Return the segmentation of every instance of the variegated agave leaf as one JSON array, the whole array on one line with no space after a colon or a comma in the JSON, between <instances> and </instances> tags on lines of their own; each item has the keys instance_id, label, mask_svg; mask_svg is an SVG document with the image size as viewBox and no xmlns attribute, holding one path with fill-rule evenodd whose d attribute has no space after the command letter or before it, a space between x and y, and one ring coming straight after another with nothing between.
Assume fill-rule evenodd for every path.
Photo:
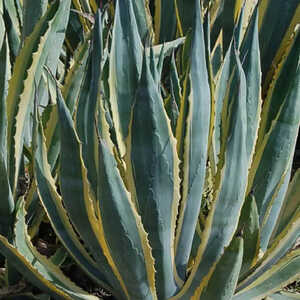
<instances>
[{"instance_id":1,"label":"variegated agave leaf","mask_svg":"<svg viewBox=\"0 0 300 300\"><path fill-rule=\"evenodd\" d=\"M298 299L289 292L281 292L283 287L299 277L300 253L295 244L300 232L299 189L299 171L291 178L293 157L300 120L300 47L298 30L299 2L294 1L289 5L282 0L243 1L233 0L198 1L122 0L114 1L74 0L38 1L36 8L31 1L0 1L0 177L3 200L0 206L0 251L11 265L42 291L55 299L97 299L65 277L59 267L59 251L49 259L42 256L31 241L45 215L61 244L62 256L69 255L94 284L107 290L118 300L209 300ZM17 186L24 164L32 182L29 191L18 200ZM271 17L284 9L281 22L271 22Z\"/></svg>"}]
</instances>

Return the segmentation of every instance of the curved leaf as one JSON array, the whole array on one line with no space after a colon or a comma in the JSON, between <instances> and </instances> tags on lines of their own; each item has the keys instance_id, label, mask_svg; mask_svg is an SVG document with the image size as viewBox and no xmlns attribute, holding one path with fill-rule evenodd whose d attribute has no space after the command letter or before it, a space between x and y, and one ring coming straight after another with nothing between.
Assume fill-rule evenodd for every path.
<instances>
[{"instance_id":1,"label":"curved leaf","mask_svg":"<svg viewBox=\"0 0 300 300\"><path fill-rule=\"evenodd\" d=\"M54 285L55 288L51 287L52 291L50 295L55 293L59 295L60 293L63 294L65 298L80 300L96 300L96 297L90 295L77 286L68 278L64 275L60 268L56 266L53 262L40 254L34 247L31 242L30 238L27 232L27 226L25 222L25 213L24 202L21 202L17 210L15 229L15 242L17 251L25 258L27 263L30 263L37 273L43 276L44 280L48 281L47 285L49 286ZM32 276L26 279L32 280ZM48 290L43 290L46 292ZM66 295L70 297L65 296Z\"/></svg>"},{"instance_id":2,"label":"curved leaf","mask_svg":"<svg viewBox=\"0 0 300 300\"><path fill-rule=\"evenodd\" d=\"M261 278L264 278L265 274L270 274L267 272L277 265L280 260L284 261L286 253L294 247L296 241L300 235L300 210L299 208L289 223L273 242L267 251L264 255L259 261L246 275L238 285L237 292L243 291L243 290L247 291L249 286L252 286L253 282L260 282Z\"/></svg>"},{"instance_id":3,"label":"curved leaf","mask_svg":"<svg viewBox=\"0 0 300 300\"><path fill-rule=\"evenodd\" d=\"M300 294L298 294L290 292L280 292L276 293L272 295L267 297L266 300L289 300L300 299Z\"/></svg>"}]
</instances>

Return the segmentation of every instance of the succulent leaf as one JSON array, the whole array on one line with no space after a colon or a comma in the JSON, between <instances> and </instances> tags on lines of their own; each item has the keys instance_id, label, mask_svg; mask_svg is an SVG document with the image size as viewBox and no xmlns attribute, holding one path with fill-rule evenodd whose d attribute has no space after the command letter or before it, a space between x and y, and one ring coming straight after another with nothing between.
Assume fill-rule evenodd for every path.
<instances>
[{"instance_id":1,"label":"succulent leaf","mask_svg":"<svg viewBox=\"0 0 300 300\"><path fill-rule=\"evenodd\" d=\"M137 209L141 216L145 229L149 234L149 239L155 261L157 293L159 298L165 298L169 297L175 293L177 289L173 271L175 271L174 258L174 250L173 246L175 233L175 226L179 200L179 172L178 168L179 162L176 151L175 144L175 140L172 135L171 127L166 113L164 109L162 100L156 85L152 77L147 56L144 55L142 74L138 89L136 95L136 99L133 111L131 130L131 158L137 198ZM143 132L140 130L141 126L144 128Z\"/></svg>"},{"instance_id":2,"label":"succulent leaf","mask_svg":"<svg viewBox=\"0 0 300 300\"><path fill-rule=\"evenodd\" d=\"M177 137L182 138L183 148L183 163L182 201L181 199L178 221L178 228L176 234L175 250L176 258L176 265L180 278L185 279L185 270L188 262L195 230L201 205L201 196L203 189L205 175L208 145L208 140L210 124L211 103L210 96L210 90L206 65L204 35L201 16L201 8L198 0L196 3L196 8L195 25L191 51L190 82L190 92L188 96L188 110L186 120L180 118L178 122L185 123L185 134Z\"/></svg>"},{"instance_id":3,"label":"succulent leaf","mask_svg":"<svg viewBox=\"0 0 300 300\"><path fill-rule=\"evenodd\" d=\"M111 287L107 283L103 274L98 268L95 262L89 255L85 248L80 243L66 212L61 198L56 189L55 181L51 174L51 167L47 160L47 152L45 142L45 138L43 133L43 129L40 122L38 122L34 135L34 141L35 149L34 156L35 160L34 162L36 181L38 189L38 193L42 204L46 211L49 219L57 235L70 254L78 264L80 264L83 270L94 280L107 289L111 291Z\"/></svg>"},{"instance_id":4,"label":"succulent leaf","mask_svg":"<svg viewBox=\"0 0 300 300\"><path fill-rule=\"evenodd\" d=\"M137 26L132 6L131 1L127 0L123 1L118 0L116 4L115 21L113 31L112 43L110 57L109 85L110 87L110 103L116 134L118 144L118 148L122 158L125 154L125 140L127 137L131 114L131 110L134 102L137 86L141 72L142 64L142 55L143 47L138 33Z\"/></svg>"},{"instance_id":5,"label":"succulent leaf","mask_svg":"<svg viewBox=\"0 0 300 300\"><path fill-rule=\"evenodd\" d=\"M11 81L10 79L7 101L8 105L7 109L8 113L8 146L10 150L8 164L9 178L13 193L15 194L22 152L24 133L33 104L32 101L34 82L38 82L41 76L43 64L44 64L51 46L49 42L51 35L56 35L56 30L60 25L68 16L68 8L70 4L70 0L64 1L56 2L49 7L46 13L37 24L34 31L26 40L25 44L15 62Z\"/></svg>"},{"instance_id":6,"label":"succulent leaf","mask_svg":"<svg viewBox=\"0 0 300 300\"><path fill-rule=\"evenodd\" d=\"M196 289L201 291L206 284L215 268L216 263L223 253L226 246L228 246L236 229L239 216L245 196L247 180L247 167L244 162L247 160L246 147L246 134L247 126L245 105L246 107L246 92L245 94L246 79L240 62L236 54L235 61L237 73L236 92L234 96L225 107L229 109L228 113L224 108L223 114L229 114L230 116L225 125L224 141L221 152L222 156L217 176L216 183L217 192L202 237L202 241L199 248L192 271L183 288L180 292L174 299L178 299L180 296L189 297L195 294ZM226 216L231 215L230 222Z\"/></svg>"},{"instance_id":7,"label":"succulent leaf","mask_svg":"<svg viewBox=\"0 0 300 300\"><path fill-rule=\"evenodd\" d=\"M230 244L217 264L215 269L207 286L201 294L200 299L209 299L224 300L228 300L232 299L237 283L240 270L242 264L243 256L243 239L240 237L234 237ZM195 295L192 297L196 297L196 293Z\"/></svg>"},{"instance_id":8,"label":"succulent leaf","mask_svg":"<svg viewBox=\"0 0 300 300\"><path fill-rule=\"evenodd\" d=\"M276 263L266 272L255 281L253 282L243 290L239 291L232 299L234 300L251 299L262 299L266 296L280 290L285 286L297 279L299 275L298 271L300 267L300 249L294 250L287 254L286 256Z\"/></svg>"},{"instance_id":9,"label":"succulent leaf","mask_svg":"<svg viewBox=\"0 0 300 300\"><path fill-rule=\"evenodd\" d=\"M103 229L96 216L95 203L93 199L94 195L91 193L89 183L87 177L87 171L84 165L81 146L69 111L62 97L58 97L58 109L60 125L60 135L64 137L61 141L60 170L60 185L62 197L72 223L88 248L94 254L94 258L110 284L115 287L118 291L123 291L126 295L126 289L119 272L116 267L107 248L107 244L103 236ZM70 160L73 162L71 165Z\"/></svg>"}]
</instances>

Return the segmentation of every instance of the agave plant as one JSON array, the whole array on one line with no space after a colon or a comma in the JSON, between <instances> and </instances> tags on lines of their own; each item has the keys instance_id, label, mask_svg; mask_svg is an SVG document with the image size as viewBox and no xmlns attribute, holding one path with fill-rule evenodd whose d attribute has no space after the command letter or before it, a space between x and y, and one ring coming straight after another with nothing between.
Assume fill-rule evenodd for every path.
<instances>
[{"instance_id":1,"label":"agave plant","mask_svg":"<svg viewBox=\"0 0 300 300\"><path fill-rule=\"evenodd\" d=\"M262 0L258 6L252 1L189 1L157 1L155 6L145 1L122 1L97 3L93 1L38 1L38 6L26 0L9 5L10 1L0 1L0 22L5 23L3 34L0 38L2 75L1 80L1 178L7 178L1 187L5 193L3 204L11 203L9 214L15 217L14 236L0 236L0 251L11 265L46 294L57 299L97 299L71 281L59 268L67 253L94 283L107 290L117 299L184 299L277 299L299 299L297 295L281 291L284 286L299 278L300 250L295 244L300 233L299 188L299 170L291 178L293 157L300 121L300 46L298 22L300 3L296 0L289 6L283 1ZM61 244L54 255L48 258L39 253L32 242L45 213ZM34 180L25 195L18 195L16 188L24 164ZM279 25L269 20L285 8L286 12ZM28 20L30 14L38 21L34 25Z\"/></svg>"}]
</instances>

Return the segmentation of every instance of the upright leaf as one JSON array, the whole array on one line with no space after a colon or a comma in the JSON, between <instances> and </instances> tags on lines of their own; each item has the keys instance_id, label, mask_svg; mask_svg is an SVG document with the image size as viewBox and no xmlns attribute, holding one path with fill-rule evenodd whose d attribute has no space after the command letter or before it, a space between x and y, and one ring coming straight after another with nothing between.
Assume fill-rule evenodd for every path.
<instances>
[{"instance_id":1,"label":"upright leaf","mask_svg":"<svg viewBox=\"0 0 300 300\"><path fill-rule=\"evenodd\" d=\"M60 188L64 204L72 223L87 247L93 254L95 260L105 276L109 284L114 287L120 293L126 294L126 287L114 262L111 256L103 234L103 229L96 216L94 195L91 191L87 177L87 171L84 164L82 156L82 148L77 134L75 130L72 118L58 90L58 111L59 115L60 135L65 138L61 138L60 169Z\"/></svg>"},{"instance_id":2,"label":"upright leaf","mask_svg":"<svg viewBox=\"0 0 300 300\"><path fill-rule=\"evenodd\" d=\"M6 111L7 105L6 101L8 86L8 81L10 78L10 67L9 47L8 42L6 34L2 44L0 47L0 64L1 68L0 77L0 182L2 198L0 204L0 233L6 237L10 239L12 238L13 213L15 206L11 189L9 182L7 166L7 120ZM0 19L2 18L0 14Z\"/></svg>"},{"instance_id":3,"label":"upright leaf","mask_svg":"<svg viewBox=\"0 0 300 300\"><path fill-rule=\"evenodd\" d=\"M299 51L298 53L298 60L295 75L287 93L284 97L279 114L274 122L266 141L266 145L264 148L256 174L253 182L252 189L256 199L260 217L260 224L264 226L269 216L269 211L283 182L289 167L289 164L292 158L298 132L300 120L300 101L298 101L300 94L300 66ZM267 247L264 243L264 249ZM281 203L283 200L283 194L282 196Z\"/></svg>"},{"instance_id":4,"label":"upright leaf","mask_svg":"<svg viewBox=\"0 0 300 300\"><path fill-rule=\"evenodd\" d=\"M271 0L264 0L259 3L260 18L259 16L259 37L261 50L262 66L262 73L263 91L266 92L271 81L274 75L277 71L278 64L279 64L285 54L287 48L295 28L299 22L300 14L300 4L298 0L283 1ZM277 18L281 22L274 22Z\"/></svg>"},{"instance_id":5,"label":"upright leaf","mask_svg":"<svg viewBox=\"0 0 300 300\"><path fill-rule=\"evenodd\" d=\"M5 168L7 168L7 117L6 113L7 107L7 99L6 99L8 91L8 82L10 78L11 74L10 68L11 68L9 56L9 47L7 37L6 37L3 42L0 49L0 64L1 68L0 79L0 154L4 163L5 163Z\"/></svg>"},{"instance_id":6,"label":"upright leaf","mask_svg":"<svg viewBox=\"0 0 300 300\"><path fill-rule=\"evenodd\" d=\"M261 104L261 78L260 55L258 33L258 8L256 7L253 14L245 36L240 49L240 55L242 63L246 78L247 88L247 103L246 107L247 111L247 153L249 161L249 168L251 164L257 137L262 102Z\"/></svg>"},{"instance_id":7,"label":"upright leaf","mask_svg":"<svg viewBox=\"0 0 300 300\"><path fill-rule=\"evenodd\" d=\"M237 284L239 273L241 266L243 258L243 239L235 236L221 258L218 262L213 274L207 286L204 290L199 299L231 300L235 290Z\"/></svg>"},{"instance_id":8,"label":"upright leaf","mask_svg":"<svg viewBox=\"0 0 300 300\"><path fill-rule=\"evenodd\" d=\"M18 55L20 48L20 37L21 29L20 31L21 26L15 1L7 0L3 0L4 6L4 15L5 27L7 31L10 48L11 50L11 54L14 59Z\"/></svg>"},{"instance_id":9,"label":"upright leaf","mask_svg":"<svg viewBox=\"0 0 300 300\"><path fill-rule=\"evenodd\" d=\"M155 0L155 13L154 22L155 36L155 40L156 44L162 43L174 40L176 32L176 20L175 5L175 1L173 0Z\"/></svg>"},{"instance_id":10,"label":"upright leaf","mask_svg":"<svg viewBox=\"0 0 300 300\"><path fill-rule=\"evenodd\" d=\"M292 218L295 213L296 213L300 206L300 169L298 169L296 173L293 178L293 179L288 188L283 205L282 204L280 214L278 217L276 226L275 226L272 239L276 238L284 229Z\"/></svg>"},{"instance_id":11,"label":"upright leaf","mask_svg":"<svg viewBox=\"0 0 300 300\"><path fill-rule=\"evenodd\" d=\"M173 299L196 297L200 294L210 278L216 266L217 262L230 242L234 234L238 224L239 215L245 198L247 179L247 163L246 140L247 125L246 114L246 79L240 61L235 53L236 74L235 87L235 93L231 99L227 99L228 103L224 105L222 114L225 121L223 125L223 140L221 148L221 154L215 186L216 191L211 210L208 216L202 236L202 240L191 273L182 289Z\"/></svg>"},{"instance_id":12,"label":"upright leaf","mask_svg":"<svg viewBox=\"0 0 300 300\"><path fill-rule=\"evenodd\" d=\"M14 192L16 191L17 180L22 152L23 146L23 141L25 129L29 118L29 114L32 110L32 99L34 83L39 81L45 61L52 46L49 42L52 34L56 35L56 30L60 27L61 21L63 24L68 16L65 11L69 12L70 0L64 1L54 2L48 9L46 13L43 17L37 24L34 30L26 41L15 62L11 81L10 81L7 99L8 107L8 146L10 150L8 164L9 175L10 183Z\"/></svg>"},{"instance_id":13,"label":"upright leaf","mask_svg":"<svg viewBox=\"0 0 300 300\"><path fill-rule=\"evenodd\" d=\"M264 136L269 132L273 122L277 117L280 111L282 104L282 99L285 98L291 87L293 83L293 79L296 75L297 70L299 62L300 44L300 31L299 27L295 34L295 39L291 42L286 50L285 56L282 60L280 64L277 69L273 79L267 92L266 98L264 102L261 118L261 124L260 126L258 144L262 143Z\"/></svg>"},{"instance_id":14,"label":"upright leaf","mask_svg":"<svg viewBox=\"0 0 300 300\"><path fill-rule=\"evenodd\" d=\"M5 31L5 24L3 18L3 1L4 0L0 1L0 48L2 48L3 40L4 42L5 33L6 29Z\"/></svg>"},{"instance_id":15,"label":"upright leaf","mask_svg":"<svg viewBox=\"0 0 300 300\"><path fill-rule=\"evenodd\" d=\"M88 75L84 72L86 68L88 53L88 42L86 41L78 46L74 54L74 61L69 70L66 76L65 81L62 92L67 106L73 116L76 105L77 97L79 97L80 93L85 94L86 92L82 86L83 77ZM47 141L48 155L48 159L52 169L53 169L57 161L58 156L60 151L59 132L58 117L55 106L52 113L51 113L49 121L47 123L45 133Z\"/></svg>"},{"instance_id":16,"label":"upright leaf","mask_svg":"<svg viewBox=\"0 0 300 300\"><path fill-rule=\"evenodd\" d=\"M136 96L136 102L133 110L131 134L131 158L137 198L137 206L143 222L145 229L149 234L149 239L155 261L156 277L156 284L158 299L164 299L173 295L177 289L174 278L174 250L173 246L174 240L176 219L179 200L179 178L178 165L179 163L175 147L175 142L159 91L152 77L147 56L144 56L142 74Z\"/></svg>"},{"instance_id":17,"label":"upright leaf","mask_svg":"<svg viewBox=\"0 0 300 300\"><path fill-rule=\"evenodd\" d=\"M128 135L128 130L131 112L140 75L142 66L142 46L132 6L132 1L126 0L118 0L116 4L115 18L113 30L113 34L110 58L109 83L110 91L110 102L112 113L112 117L114 122L119 151L122 157L125 155L125 139Z\"/></svg>"},{"instance_id":18,"label":"upright leaf","mask_svg":"<svg viewBox=\"0 0 300 300\"><path fill-rule=\"evenodd\" d=\"M99 146L99 218L104 230L103 232L109 246L109 249L123 279L127 289L129 298L132 299L142 300L146 299L153 300L157 299L155 284L155 276L154 261L148 239L140 218L129 194L126 189L117 167L117 164L112 153L111 154L105 143L101 140Z\"/></svg>"},{"instance_id":19,"label":"upright leaf","mask_svg":"<svg viewBox=\"0 0 300 300\"><path fill-rule=\"evenodd\" d=\"M244 240L244 248L245 250L243 256L243 262L241 267L240 276L241 276L251 268L257 261L260 247L260 238L259 217L258 212L254 196L251 194L246 197L242 210L237 231L243 236Z\"/></svg>"},{"instance_id":20,"label":"upright leaf","mask_svg":"<svg viewBox=\"0 0 300 300\"><path fill-rule=\"evenodd\" d=\"M221 68L219 77L216 85L215 100L215 115L213 137L212 143L213 147L214 160L216 164L218 164L221 147L222 140L225 136L224 129L225 127L221 125L224 123L224 119L222 119L222 111L227 104L229 99L233 96L234 90L234 74L235 76L234 69L234 47L232 43L227 52L223 63Z\"/></svg>"},{"instance_id":21,"label":"upright leaf","mask_svg":"<svg viewBox=\"0 0 300 300\"><path fill-rule=\"evenodd\" d=\"M149 0L138 0L136 1L132 1L134 11L138 29L141 40L144 42L147 37L148 34L152 34L153 29L152 28L152 19L149 8Z\"/></svg>"},{"instance_id":22,"label":"upright leaf","mask_svg":"<svg viewBox=\"0 0 300 300\"><path fill-rule=\"evenodd\" d=\"M171 90L172 98L173 96L178 108L180 108L180 100L182 96L181 94L182 92L181 88L180 83L178 72L176 65L175 56L173 51L170 68L170 74Z\"/></svg>"},{"instance_id":23,"label":"upright leaf","mask_svg":"<svg viewBox=\"0 0 300 300\"><path fill-rule=\"evenodd\" d=\"M178 11L178 20L180 20L180 26L178 23L177 27L181 26L180 30L178 27L179 32L184 35L186 35L188 31L194 28L194 19L195 11L198 9L196 4L194 0L176 0Z\"/></svg>"},{"instance_id":24,"label":"upright leaf","mask_svg":"<svg viewBox=\"0 0 300 300\"><path fill-rule=\"evenodd\" d=\"M22 36L22 40L24 43L25 38L30 35L33 30L35 25L45 12L48 4L48 0L43 0L34 2L29 0L23 0L23 19Z\"/></svg>"},{"instance_id":25,"label":"upright leaf","mask_svg":"<svg viewBox=\"0 0 300 300\"><path fill-rule=\"evenodd\" d=\"M186 129L185 136L181 136L184 141L183 164L183 174L182 197L180 208L175 248L176 254L176 265L180 276L183 280L186 275L185 273L192 245L195 230L200 209L203 188L205 176L209 133L211 108L210 89L208 82L208 78L206 62L204 36L202 24L201 11L200 2L196 0L196 11L194 17L195 22L191 52L190 83L190 93L188 97L188 113L186 121ZM181 122L185 122L184 118ZM178 133L176 135L178 140Z\"/></svg>"},{"instance_id":26,"label":"upright leaf","mask_svg":"<svg viewBox=\"0 0 300 300\"><path fill-rule=\"evenodd\" d=\"M223 42L223 48L225 52L226 52L230 45L234 31L235 24L237 23L242 7L243 1L239 0L226 0L221 2L223 2L223 7L221 20L222 20Z\"/></svg>"},{"instance_id":27,"label":"upright leaf","mask_svg":"<svg viewBox=\"0 0 300 300\"><path fill-rule=\"evenodd\" d=\"M101 13L99 9L95 17L95 24L93 32L93 39L91 56L89 62L89 70L87 72L91 74L91 78L86 78L88 81L89 89L88 94L81 97L77 107L76 121L77 123L77 131L83 147L83 156L88 172L88 178L95 194L97 191L97 160L98 162L97 153L97 138L95 125L97 101L99 100L100 91L101 71L102 73L101 62L103 53L101 19Z\"/></svg>"}]
</instances>

